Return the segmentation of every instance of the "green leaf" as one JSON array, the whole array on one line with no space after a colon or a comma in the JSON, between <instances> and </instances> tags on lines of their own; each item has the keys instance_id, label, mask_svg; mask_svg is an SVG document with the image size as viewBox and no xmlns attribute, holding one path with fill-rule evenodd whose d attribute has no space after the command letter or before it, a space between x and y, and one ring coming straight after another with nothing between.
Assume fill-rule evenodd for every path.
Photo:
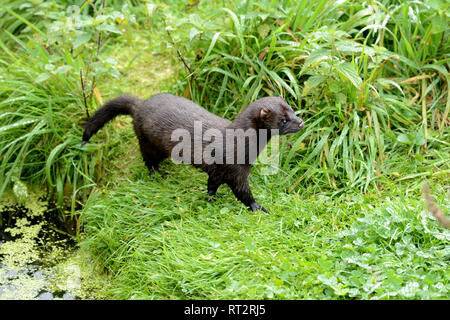
<instances>
[{"instance_id":1,"label":"green leaf","mask_svg":"<svg viewBox=\"0 0 450 320\"><path fill-rule=\"evenodd\" d=\"M268 34L269 34L270 30L270 29L269 25L265 24L263 24L259 26L257 30L258 30L259 36L260 34L261 39L265 39Z\"/></svg>"},{"instance_id":2,"label":"green leaf","mask_svg":"<svg viewBox=\"0 0 450 320\"><path fill-rule=\"evenodd\" d=\"M238 18L234 12L227 8L222 8L222 10L226 11L230 16L231 20L232 19L240 44L241 48L241 52L244 57L246 54L246 47L243 35L242 28L241 24Z\"/></svg>"},{"instance_id":3,"label":"green leaf","mask_svg":"<svg viewBox=\"0 0 450 320\"><path fill-rule=\"evenodd\" d=\"M49 79L50 78L50 74L48 73L43 73L39 74L35 80L36 83L40 83L45 81Z\"/></svg>"},{"instance_id":4,"label":"green leaf","mask_svg":"<svg viewBox=\"0 0 450 320\"><path fill-rule=\"evenodd\" d=\"M73 44L73 48L76 49L81 46L87 43L91 39L92 35L92 33L86 32L81 32L74 41Z\"/></svg>"},{"instance_id":5,"label":"green leaf","mask_svg":"<svg viewBox=\"0 0 450 320\"><path fill-rule=\"evenodd\" d=\"M0 134L2 134L4 130L5 131L22 126L24 126L35 122L39 119L23 119L16 122L15 123L0 127Z\"/></svg>"},{"instance_id":6,"label":"green leaf","mask_svg":"<svg viewBox=\"0 0 450 320\"><path fill-rule=\"evenodd\" d=\"M443 76L448 77L449 75L449 74L444 66L436 64L429 64L422 66L421 69L432 69L437 71L441 73Z\"/></svg>"},{"instance_id":7,"label":"green leaf","mask_svg":"<svg viewBox=\"0 0 450 320\"><path fill-rule=\"evenodd\" d=\"M448 27L448 22L445 18L438 15L436 15L431 19L431 23L433 27L433 32L431 33L440 33L445 31Z\"/></svg>"},{"instance_id":8,"label":"green leaf","mask_svg":"<svg viewBox=\"0 0 450 320\"><path fill-rule=\"evenodd\" d=\"M314 88L324 81L324 77L320 75L313 75L315 76L311 76L306 82L305 80L304 87L302 93L303 96L306 96L310 90Z\"/></svg>"},{"instance_id":9,"label":"green leaf","mask_svg":"<svg viewBox=\"0 0 450 320\"><path fill-rule=\"evenodd\" d=\"M327 60L331 59L330 54L330 50L324 49L319 49L312 52L311 53L305 61L304 68L312 64L323 60Z\"/></svg>"},{"instance_id":10,"label":"green leaf","mask_svg":"<svg viewBox=\"0 0 450 320\"><path fill-rule=\"evenodd\" d=\"M414 141L416 145L417 145L421 146L425 144L425 142L426 142L422 132L420 132L416 134L415 141Z\"/></svg>"},{"instance_id":11,"label":"green leaf","mask_svg":"<svg viewBox=\"0 0 450 320\"><path fill-rule=\"evenodd\" d=\"M61 66L57 68L54 72L56 74L64 74L66 73L72 69L73 69L73 67L69 65L63 65L65 66Z\"/></svg>"},{"instance_id":12,"label":"green leaf","mask_svg":"<svg viewBox=\"0 0 450 320\"><path fill-rule=\"evenodd\" d=\"M202 33L203 32L194 27L192 27L190 31L189 38L190 41L192 41L197 35Z\"/></svg>"},{"instance_id":13,"label":"green leaf","mask_svg":"<svg viewBox=\"0 0 450 320\"><path fill-rule=\"evenodd\" d=\"M119 34L123 33L115 26L113 25L103 24L96 28L100 31L105 31L118 34Z\"/></svg>"},{"instance_id":14,"label":"green leaf","mask_svg":"<svg viewBox=\"0 0 450 320\"><path fill-rule=\"evenodd\" d=\"M391 85L398 89L403 96L405 95L402 89L399 84L392 80L383 78L382 78L375 80L383 86L389 86Z\"/></svg>"},{"instance_id":15,"label":"green leaf","mask_svg":"<svg viewBox=\"0 0 450 320\"><path fill-rule=\"evenodd\" d=\"M356 70L352 64L347 62L340 63L342 64L337 65L336 70L342 75L346 78L350 80L354 86L359 90L362 84L362 80Z\"/></svg>"},{"instance_id":16,"label":"green leaf","mask_svg":"<svg viewBox=\"0 0 450 320\"><path fill-rule=\"evenodd\" d=\"M14 183L13 190L14 195L18 202L22 204L25 203L28 197L28 190L26 184L19 180Z\"/></svg>"},{"instance_id":17,"label":"green leaf","mask_svg":"<svg viewBox=\"0 0 450 320\"><path fill-rule=\"evenodd\" d=\"M208 49L201 62L201 65L203 65L207 60L210 55L211 52L220 36L221 32L216 32L218 33L215 33L212 39Z\"/></svg>"},{"instance_id":18,"label":"green leaf","mask_svg":"<svg viewBox=\"0 0 450 320\"><path fill-rule=\"evenodd\" d=\"M410 137L409 139L408 135L404 134L401 134L397 136L397 140L398 142L410 144L411 142Z\"/></svg>"},{"instance_id":19,"label":"green leaf","mask_svg":"<svg viewBox=\"0 0 450 320\"><path fill-rule=\"evenodd\" d=\"M359 43L352 41L341 41L336 44L336 48L338 51L347 52L360 52L362 51L362 47Z\"/></svg>"},{"instance_id":20,"label":"green leaf","mask_svg":"<svg viewBox=\"0 0 450 320\"><path fill-rule=\"evenodd\" d=\"M444 9L446 6L446 1L444 0L428 0L426 1L425 1L429 6L438 11L439 10Z\"/></svg>"},{"instance_id":21,"label":"green leaf","mask_svg":"<svg viewBox=\"0 0 450 320\"><path fill-rule=\"evenodd\" d=\"M45 171L47 178L48 181L51 186L55 186L52 178L51 169L55 162L55 157L71 142L71 138L69 138L69 139L55 147L50 153L47 159L45 167Z\"/></svg>"}]
</instances>

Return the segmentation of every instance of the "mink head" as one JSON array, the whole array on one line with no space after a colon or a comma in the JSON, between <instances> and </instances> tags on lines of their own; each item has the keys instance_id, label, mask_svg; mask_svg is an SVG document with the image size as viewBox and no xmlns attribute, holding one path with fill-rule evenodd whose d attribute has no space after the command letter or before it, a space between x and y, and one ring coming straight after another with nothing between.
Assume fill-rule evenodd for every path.
<instances>
[{"instance_id":1,"label":"mink head","mask_svg":"<svg viewBox=\"0 0 450 320\"><path fill-rule=\"evenodd\" d=\"M259 129L278 129L280 135L288 134L297 132L305 126L303 120L295 115L293 110L282 97L265 97L254 102L258 104L257 111L258 111L257 118L258 118L257 125Z\"/></svg>"}]
</instances>

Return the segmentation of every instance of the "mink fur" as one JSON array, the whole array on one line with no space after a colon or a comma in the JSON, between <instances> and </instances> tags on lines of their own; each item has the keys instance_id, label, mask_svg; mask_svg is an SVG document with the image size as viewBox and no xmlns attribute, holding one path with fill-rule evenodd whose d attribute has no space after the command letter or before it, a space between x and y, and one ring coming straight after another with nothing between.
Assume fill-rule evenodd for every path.
<instances>
[{"instance_id":1,"label":"mink fur","mask_svg":"<svg viewBox=\"0 0 450 320\"><path fill-rule=\"evenodd\" d=\"M188 99L165 93L155 95L144 101L138 98L128 95L122 95L106 103L89 118L85 126L82 145L87 143L93 135L107 123L118 115L127 114L131 115L133 119L134 129L137 136L144 161L151 175L159 171L158 167L160 162L171 156L172 150L180 141L172 141L171 135L174 130L181 128L187 130L194 136L194 121L201 121L203 133L208 129L216 129L224 133L226 129L257 129L278 129L280 134L294 133L300 130L304 125L302 120L295 115L293 110L282 97L267 97L259 99L249 105L231 122L213 114ZM255 159L249 156L246 148L246 156L243 164L214 163L210 164L203 162L193 165L205 171L209 176L207 184L208 196L214 196L220 185L227 184L231 189L236 197L253 211L260 210L267 212L253 197L249 185L248 178L251 166ZM257 141L246 140L246 147L250 144L259 142L259 134L257 134ZM257 153L261 152L264 145L258 148ZM225 158L227 151L225 147L223 153Z\"/></svg>"}]
</instances>

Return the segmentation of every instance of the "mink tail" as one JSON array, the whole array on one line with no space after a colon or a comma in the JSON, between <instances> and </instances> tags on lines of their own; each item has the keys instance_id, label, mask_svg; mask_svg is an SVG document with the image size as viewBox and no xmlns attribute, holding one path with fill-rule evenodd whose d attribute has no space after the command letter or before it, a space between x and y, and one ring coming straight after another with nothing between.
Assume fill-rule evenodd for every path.
<instances>
[{"instance_id":1,"label":"mink tail","mask_svg":"<svg viewBox=\"0 0 450 320\"><path fill-rule=\"evenodd\" d=\"M82 145L86 144L92 136L100 130L106 123L114 118L119 115L123 115L128 114L133 115L135 109L138 105L142 103L142 100L136 97L129 95L122 95L107 102L94 113L87 121L83 135L82 140Z\"/></svg>"}]
</instances>

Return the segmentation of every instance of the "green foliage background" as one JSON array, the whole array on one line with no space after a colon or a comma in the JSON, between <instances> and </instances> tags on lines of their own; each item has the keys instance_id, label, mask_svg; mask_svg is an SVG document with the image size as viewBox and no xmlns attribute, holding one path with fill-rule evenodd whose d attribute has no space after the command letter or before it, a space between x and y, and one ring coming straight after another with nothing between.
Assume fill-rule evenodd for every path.
<instances>
[{"instance_id":1,"label":"green foliage background","mask_svg":"<svg viewBox=\"0 0 450 320\"><path fill-rule=\"evenodd\" d=\"M26 201L31 185L38 185L55 202L61 219L73 221L73 230L83 249L97 257L96 262L112 275L111 297L125 298L248 298L252 299L345 298L371 299L402 298L420 299L449 298L449 236L424 209L419 193L424 179L430 180L439 205L447 212L450 142L449 120L450 100L448 92L450 43L448 29L450 4L447 0L409 1L230 1L127 1L9 0L3 3L0 19L0 197L11 188L19 201ZM107 126L87 146L80 146L83 122L102 102L123 92L147 97L162 90L188 97L214 113L231 119L250 102L265 95L283 95L307 124L301 133L282 138L280 172L274 176L259 175L256 167L252 174L252 189L272 214L253 214L237 203L228 188L219 191L225 195L215 204L204 203L205 175L191 168L165 163L168 180L150 180L142 163L129 119L119 119Z\"/></svg>"}]
</instances>

